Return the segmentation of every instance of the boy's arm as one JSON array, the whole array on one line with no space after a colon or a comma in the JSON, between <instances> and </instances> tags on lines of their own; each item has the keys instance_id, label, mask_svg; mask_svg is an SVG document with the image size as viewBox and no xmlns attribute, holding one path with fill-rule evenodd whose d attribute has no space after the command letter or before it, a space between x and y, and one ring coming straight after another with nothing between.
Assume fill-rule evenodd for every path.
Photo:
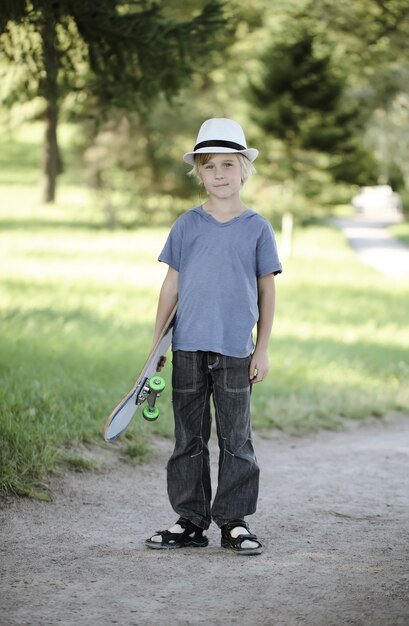
<instances>
[{"instance_id":1,"label":"boy's arm","mask_svg":"<svg viewBox=\"0 0 409 626\"><path fill-rule=\"evenodd\" d=\"M268 346L273 323L275 306L275 279L274 274L269 274L258 279L258 296L259 318L257 326L257 338L255 350L252 356L250 367L250 382L253 383L261 382L265 377L269 369Z\"/></svg>"},{"instance_id":2,"label":"boy's arm","mask_svg":"<svg viewBox=\"0 0 409 626\"><path fill-rule=\"evenodd\" d=\"M179 273L171 267L169 267L167 274L162 285L159 297L153 339L151 349L156 344L165 323L172 311L178 299L178 281Z\"/></svg>"}]
</instances>

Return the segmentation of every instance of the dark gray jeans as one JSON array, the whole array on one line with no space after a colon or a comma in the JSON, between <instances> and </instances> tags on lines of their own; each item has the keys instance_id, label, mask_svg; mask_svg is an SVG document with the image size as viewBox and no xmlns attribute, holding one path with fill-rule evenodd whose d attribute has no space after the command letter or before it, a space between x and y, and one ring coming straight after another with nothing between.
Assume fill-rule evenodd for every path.
<instances>
[{"instance_id":1,"label":"dark gray jeans","mask_svg":"<svg viewBox=\"0 0 409 626\"><path fill-rule=\"evenodd\" d=\"M242 518L255 512L257 503L259 482L259 469L253 447L251 435L249 366L251 357L237 358L209 352L197 352L175 351L173 355L173 404L175 423L175 447L167 467L168 493L171 505L177 514L190 520L202 529L208 529L212 518L219 527L230 520ZM213 399L219 448L218 487L212 506L211 501L212 496L208 445L211 429L211 416L210 399L213 395Z\"/></svg>"}]
</instances>

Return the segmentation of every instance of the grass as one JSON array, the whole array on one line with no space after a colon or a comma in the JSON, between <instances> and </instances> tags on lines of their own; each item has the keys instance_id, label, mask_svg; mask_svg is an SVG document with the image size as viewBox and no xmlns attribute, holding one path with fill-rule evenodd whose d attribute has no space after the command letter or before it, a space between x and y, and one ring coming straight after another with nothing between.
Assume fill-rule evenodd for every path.
<instances>
[{"instance_id":1,"label":"grass","mask_svg":"<svg viewBox=\"0 0 409 626\"><path fill-rule=\"evenodd\" d=\"M166 268L155 261L167 235L167 229L106 231L102 225L103 217L94 211L86 191L63 180L59 201L53 208L37 203L38 191L30 174L30 185L0 183L0 315L2 331L0 339L0 488L1 492L48 497L44 478L65 463L79 471L93 466L77 455L64 459L64 448L81 443L102 442L102 431L107 415L131 386L149 348L159 288ZM370 415L381 416L390 411L409 411L409 331L407 321L408 286L388 279L361 265L338 232L324 225L316 225L296 232L293 257L285 263L285 273L277 278L278 298L276 319L271 348L271 369L267 380L255 388L253 396L253 418L255 429L275 428L300 434L323 428L341 428L347 420L362 420ZM149 438L156 433L171 437L173 431L170 392L170 366L163 372L169 386L160 399L161 417L152 425L137 417L120 440L112 445L133 463L149 454ZM33 163L31 143L26 145L27 158ZM19 164L26 151L17 149ZM19 179L17 164L14 181Z\"/></svg>"},{"instance_id":2,"label":"grass","mask_svg":"<svg viewBox=\"0 0 409 626\"><path fill-rule=\"evenodd\" d=\"M89 459L83 457L75 454L69 454L64 457L64 461L70 469L76 472L83 472L93 470L98 467L96 461Z\"/></svg>"},{"instance_id":3,"label":"grass","mask_svg":"<svg viewBox=\"0 0 409 626\"><path fill-rule=\"evenodd\" d=\"M409 246L409 222L407 221L401 223L393 225L394 226L389 227L389 231L392 235L396 237L404 244Z\"/></svg>"},{"instance_id":4,"label":"grass","mask_svg":"<svg viewBox=\"0 0 409 626\"><path fill-rule=\"evenodd\" d=\"M274 368L269 377L276 380L273 398L267 385L260 388L260 401L264 398L263 425L270 423L279 428L301 431L319 427L335 428L345 419L362 419L369 415L382 416L389 410L408 410L408 337L406 301L409 287L390 282L373 271L361 266L338 232L323 227L307 229L298 234L295 244L295 253L282 277L282 288L279 294L276 329L271 347Z\"/></svg>"}]
</instances>

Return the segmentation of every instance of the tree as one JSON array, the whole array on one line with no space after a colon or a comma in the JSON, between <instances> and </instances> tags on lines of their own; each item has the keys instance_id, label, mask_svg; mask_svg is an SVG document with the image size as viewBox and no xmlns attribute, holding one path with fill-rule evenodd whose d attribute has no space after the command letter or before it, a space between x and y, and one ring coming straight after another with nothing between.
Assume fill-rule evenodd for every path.
<instances>
[{"instance_id":1,"label":"tree","mask_svg":"<svg viewBox=\"0 0 409 626\"><path fill-rule=\"evenodd\" d=\"M316 18L323 20L326 30L332 33L332 38L337 41L340 49L339 63L343 68L349 86L356 93L365 99L366 108L368 112L366 124L366 143L373 151L379 167L379 182L396 182L397 186L404 185L409 193L408 154L409 119L407 106L409 94L409 64L408 60L409 34L409 6L407 0L365 0L334 3L329 0L319 0L311 6Z\"/></svg>"},{"instance_id":2,"label":"tree","mask_svg":"<svg viewBox=\"0 0 409 626\"><path fill-rule=\"evenodd\" d=\"M342 55L344 64L353 77L353 83L366 82L378 69L388 67L391 63L402 62L407 63L407 54L409 34L409 6L406 0L349 0L339 3L335 3L331 0L318 0L314 2L308 2L306 9L299 15L301 19L307 15L317 23L321 23L324 30L329 33L332 39L342 46Z\"/></svg>"},{"instance_id":3,"label":"tree","mask_svg":"<svg viewBox=\"0 0 409 626\"><path fill-rule=\"evenodd\" d=\"M387 108L378 107L375 112L368 129L367 138L369 145L373 148L381 169L381 183L391 183L391 179L396 169L400 172L406 189L409 190L409 93L400 92Z\"/></svg>"},{"instance_id":4,"label":"tree","mask_svg":"<svg viewBox=\"0 0 409 626\"><path fill-rule=\"evenodd\" d=\"M325 51L317 55L316 46L316 36L307 29L303 29L286 42L273 44L262 57L262 73L260 83L252 82L250 96L255 106L255 117L264 130L278 137L289 146L301 143L304 129L311 137L322 120L317 119L336 107L341 91L340 82L332 71L330 54ZM309 121L305 129L307 116Z\"/></svg>"},{"instance_id":5,"label":"tree","mask_svg":"<svg viewBox=\"0 0 409 626\"><path fill-rule=\"evenodd\" d=\"M275 41L261 57L261 72L258 80L252 80L249 91L249 98L253 105L252 116L266 135L280 140L283 154L277 175L287 184L287 189L293 187L293 205L297 194L307 198L319 195L323 186L334 180L350 183L366 182L373 174L374 163L363 143L366 109L359 103L347 97L346 83L334 60L331 47L324 34L308 19L292 22L288 25L283 38Z\"/></svg>"},{"instance_id":6,"label":"tree","mask_svg":"<svg viewBox=\"0 0 409 626\"><path fill-rule=\"evenodd\" d=\"M200 10L192 14L190 20L176 21L167 15L163 7L152 0L101 0L97 3L91 0L5 0L0 20L0 38L3 81L2 102L5 107L40 95L44 102L45 135L43 164L44 186L44 201L54 201L56 180L61 168L57 138L57 128L61 104L69 92L95 102L101 115L111 107L135 110L147 109L159 92L171 97L184 85L205 54L210 54L212 43L224 21L220 0L211 0Z\"/></svg>"}]
</instances>

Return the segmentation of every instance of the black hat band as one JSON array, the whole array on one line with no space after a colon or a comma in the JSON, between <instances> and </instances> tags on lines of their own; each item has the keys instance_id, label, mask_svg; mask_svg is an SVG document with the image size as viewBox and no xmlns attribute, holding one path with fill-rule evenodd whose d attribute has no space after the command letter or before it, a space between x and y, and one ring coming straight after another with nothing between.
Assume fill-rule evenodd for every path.
<instances>
[{"instance_id":1,"label":"black hat band","mask_svg":"<svg viewBox=\"0 0 409 626\"><path fill-rule=\"evenodd\" d=\"M199 143L194 146L194 152L202 148L209 147L223 147L230 148L234 150L242 151L247 149L246 147L240 144L233 142L221 140L213 140L209 141L204 141Z\"/></svg>"}]
</instances>

